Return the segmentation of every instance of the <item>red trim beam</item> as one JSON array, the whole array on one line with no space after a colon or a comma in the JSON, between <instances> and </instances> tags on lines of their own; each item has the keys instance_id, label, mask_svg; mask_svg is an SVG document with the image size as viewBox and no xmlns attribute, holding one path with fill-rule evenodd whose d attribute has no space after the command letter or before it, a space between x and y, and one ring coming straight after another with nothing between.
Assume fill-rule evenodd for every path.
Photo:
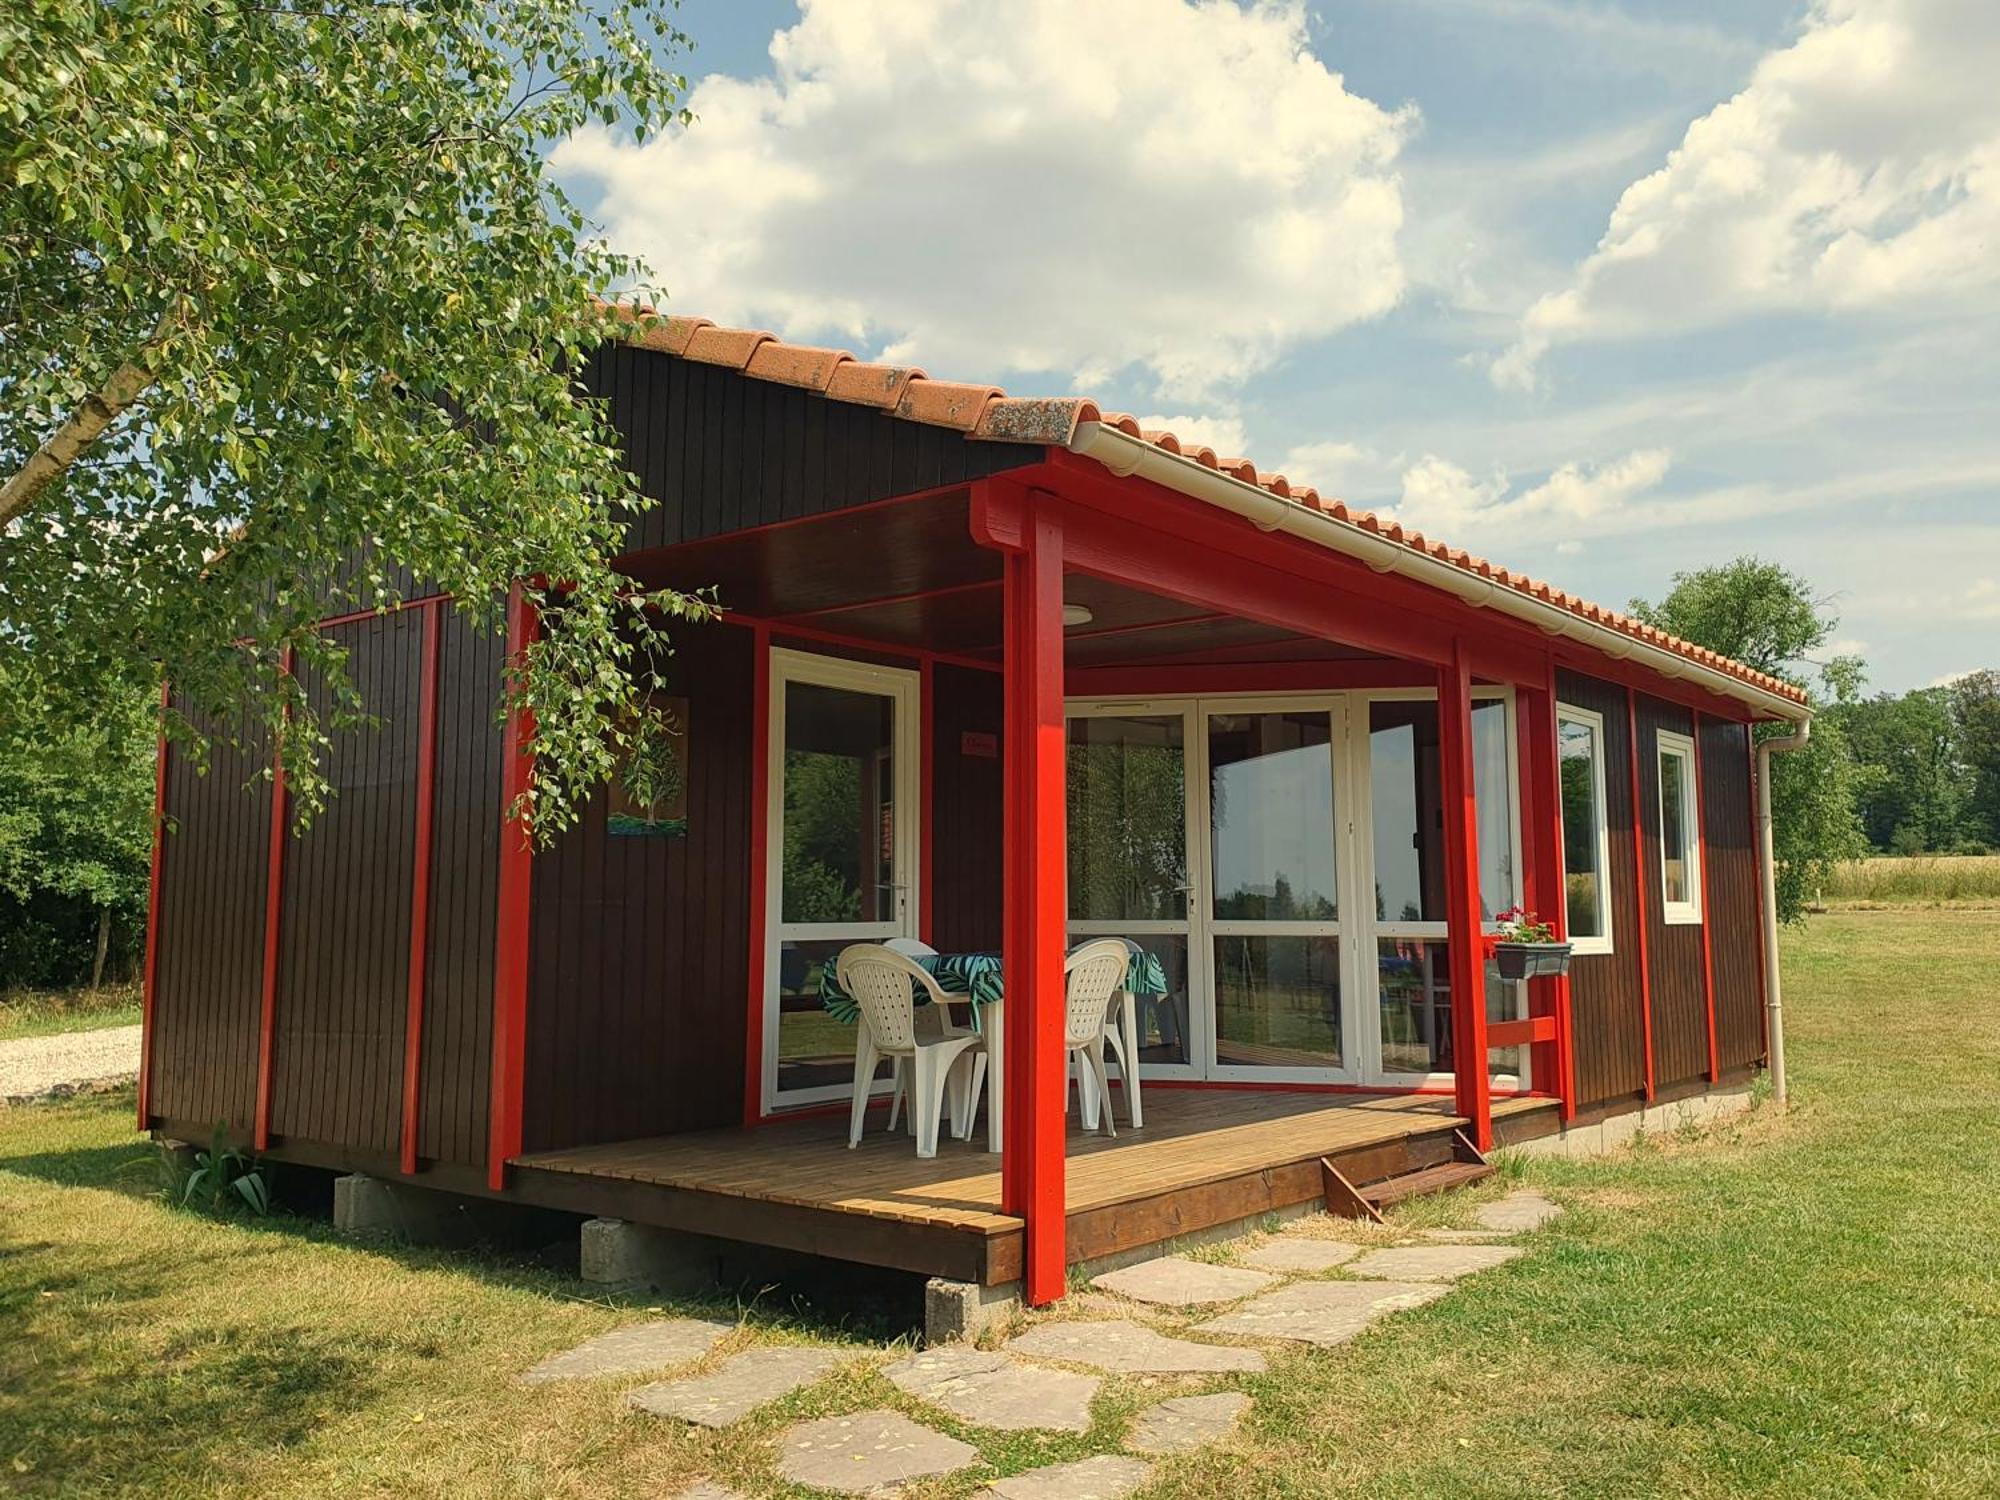
<instances>
[{"instance_id":1,"label":"red trim beam","mask_svg":"<svg viewBox=\"0 0 2000 1500\"><path fill-rule=\"evenodd\" d=\"M504 1188L507 1162L522 1149L533 857L530 827L519 806L532 784L534 722L532 712L518 702L518 682L509 681L510 706L503 735L501 825L494 981L493 1055L488 1158L488 1186L497 1191ZM507 616L509 670L519 672L539 631L539 613L523 587L517 583L510 591Z\"/></svg>"},{"instance_id":2,"label":"red trim beam","mask_svg":"<svg viewBox=\"0 0 2000 1500\"><path fill-rule=\"evenodd\" d=\"M281 751L274 749L271 812L267 853L266 907L253 1142L254 1149L263 1151L270 1145L276 1008L281 927L287 801L286 780ZM286 647L280 663L280 674L289 678L293 669L293 652Z\"/></svg>"},{"instance_id":3,"label":"red trim beam","mask_svg":"<svg viewBox=\"0 0 2000 1500\"><path fill-rule=\"evenodd\" d=\"M1456 1109L1469 1121L1475 1145L1484 1152L1493 1142L1485 991L1485 958L1482 934L1474 760L1472 736L1470 654L1463 640L1454 640L1450 663L1437 673L1449 971L1451 983Z\"/></svg>"},{"instance_id":4,"label":"red trim beam","mask_svg":"<svg viewBox=\"0 0 2000 1500\"><path fill-rule=\"evenodd\" d=\"M168 767L168 743L163 729L170 702L170 687L163 680L159 697L161 728L156 744L155 793L149 873L148 908L143 976L141 1057L137 1088L137 1128L143 1132L151 1127L151 1086L157 988L157 970L164 828Z\"/></svg>"},{"instance_id":5,"label":"red trim beam","mask_svg":"<svg viewBox=\"0 0 2000 1500\"><path fill-rule=\"evenodd\" d=\"M420 1122L422 1044L428 956L428 931L436 773L437 721L437 684L441 631L441 611L435 607L425 610L419 700L413 873L411 891L400 1168L407 1175L417 1171Z\"/></svg>"}]
</instances>

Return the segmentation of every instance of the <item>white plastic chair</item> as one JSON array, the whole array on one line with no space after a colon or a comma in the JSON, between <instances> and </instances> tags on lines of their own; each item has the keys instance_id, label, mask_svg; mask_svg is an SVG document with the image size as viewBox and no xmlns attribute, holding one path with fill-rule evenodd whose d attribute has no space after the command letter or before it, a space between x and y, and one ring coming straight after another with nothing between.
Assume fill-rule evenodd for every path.
<instances>
[{"instance_id":1,"label":"white plastic chair","mask_svg":"<svg viewBox=\"0 0 2000 1500\"><path fill-rule=\"evenodd\" d=\"M974 1031L954 1025L948 1007L932 1003L917 1007L916 1018L918 1035L927 1041L952 1036L977 1035ZM888 1128L893 1133L902 1115L908 1091L902 1057L891 1057L891 1097ZM937 956L938 950L918 938L898 936L887 939L882 946L913 959ZM912 1110L908 1117L910 1132L916 1134L915 1114Z\"/></svg>"},{"instance_id":2,"label":"white plastic chair","mask_svg":"<svg viewBox=\"0 0 2000 1500\"><path fill-rule=\"evenodd\" d=\"M1139 1074L1138 1029L1136 1022L1136 1001L1127 984L1122 981L1107 1010L1103 1038L1109 1044L1120 1071L1120 1078L1127 1106L1129 1123L1136 1129L1143 1125L1143 1109ZM1129 964L1139 958L1140 954L1128 940L1119 940L1125 943ZM1108 1098L1104 1107L1109 1108Z\"/></svg>"},{"instance_id":3,"label":"white plastic chair","mask_svg":"<svg viewBox=\"0 0 2000 1500\"><path fill-rule=\"evenodd\" d=\"M934 1158L948 1083L953 1085L951 1103L953 1134L966 1139L972 1126L970 1054L983 1045L978 1034L957 1033L930 1040L917 1034L915 988L923 985L933 1005L943 1006L945 996L930 974L910 957L882 945L862 944L845 948L835 961L839 984L859 1007L849 1148L859 1145L877 1063L883 1058L910 1061L911 1108L919 1158Z\"/></svg>"}]
</instances>

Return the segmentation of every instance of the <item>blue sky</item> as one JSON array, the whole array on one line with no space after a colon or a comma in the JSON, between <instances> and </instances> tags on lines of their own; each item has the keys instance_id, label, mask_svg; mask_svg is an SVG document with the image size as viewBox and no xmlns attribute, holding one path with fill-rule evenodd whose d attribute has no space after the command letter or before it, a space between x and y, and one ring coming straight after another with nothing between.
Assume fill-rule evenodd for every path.
<instances>
[{"instance_id":1,"label":"blue sky","mask_svg":"<svg viewBox=\"0 0 2000 1500\"><path fill-rule=\"evenodd\" d=\"M1347 0L1242 7L1167 0L815 0L684 0L696 124L644 147L594 133L557 148L557 171L618 245L646 257L672 308L1037 394L1082 390L1610 604L1664 593L1672 573L1753 551L1803 572L1841 615L1840 644L1868 659L1873 687L1898 691L2000 661L2000 11L1981 0Z\"/></svg>"}]
</instances>

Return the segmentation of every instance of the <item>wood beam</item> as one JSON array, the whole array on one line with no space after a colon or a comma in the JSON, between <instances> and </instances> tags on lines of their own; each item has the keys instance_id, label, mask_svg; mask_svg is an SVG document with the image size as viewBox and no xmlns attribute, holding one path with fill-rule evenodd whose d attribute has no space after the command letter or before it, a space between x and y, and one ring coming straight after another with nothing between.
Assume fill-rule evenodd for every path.
<instances>
[{"instance_id":1,"label":"wood beam","mask_svg":"<svg viewBox=\"0 0 2000 1500\"><path fill-rule=\"evenodd\" d=\"M284 858L286 846L286 780L281 751L274 748L271 813L267 849L265 924L253 1138L253 1149L263 1151L270 1145L275 1041L275 1024L282 912ZM280 677L291 676L294 656L289 646L282 651Z\"/></svg>"},{"instance_id":2,"label":"wood beam","mask_svg":"<svg viewBox=\"0 0 2000 1500\"><path fill-rule=\"evenodd\" d=\"M1526 867L1523 880L1524 901L1539 918L1553 926L1559 940L1567 941L1567 902L1562 843L1562 798L1552 666L1545 663L1542 686L1517 688L1516 703L1521 823ZM1575 1091L1568 1032L1571 1003L1569 980L1567 975L1530 981L1530 1015L1554 1022L1549 1036L1535 1047L1531 1064L1536 1088L1557 1094L1566 1120L1574 1115Z\"/></svg>"},{"instance_id":3,"label":"wood beam","mask_svg":"<svg viewBox=\"0 0 2000 1500\"><path fill-rule=\"evenodd\" d=\"M518 683L508 682L510 700L502 741L501 835L498 876L490 1119L487 1170L488 1185L496 1191L505 1186L507 1162L522 1150L533 872L532 832L519 804L532 785L534 722L532 711L518 702ZM539 613L524 587L518 583L510 590L507 611L507 648L510 672L519 672L539 631Z\"/></svg>"},{"instance_id":4,"label":"wood beam","mask_svg":"<svg viewBox=\"0 0 2000 1500\"><path fill-rule=\"evenodd\" d=\"M418 713L415 823L406 988L405 1048L399 1166L406 1175L417 1172L420 1123L422 1045L429 947L428 938L437 748L437 690L442 616L439 608L424 611Z\"/></svg>"},{"instance_id":5,"label":"wood beam","mask_svg":"<svg viewBox=\"0 0 2000 1500\"><path fill-rule=\"evenodd\" d=\"M1485 962L1482 929L1473 741L1470 654L1463 641L1456 641L1448 664L1438 672L1438 712L1444 832L1448 964L1451 983L1456 1111L1468 1120L1475 1145L1483 1152L1491 1148L1493 1137L1485 996Z\"/></svg>"}]
</instances>

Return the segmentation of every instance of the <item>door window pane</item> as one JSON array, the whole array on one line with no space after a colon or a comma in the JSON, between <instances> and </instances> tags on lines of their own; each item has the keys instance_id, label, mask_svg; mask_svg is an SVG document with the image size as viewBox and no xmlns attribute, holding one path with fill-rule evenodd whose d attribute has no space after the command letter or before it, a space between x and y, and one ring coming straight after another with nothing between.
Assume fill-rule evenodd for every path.
<instances>
[{"instance_id":1,"label":"door window pane","mask_svg":"<svg viewBox=\"0 0 2000 1500\"><path fill-rule=\"evenodd\" d=\"M1330 1068L1342 1065L1338 938L1293 936L1225 936L1214 939L1217 1062L1224 1066L1261 1066L1295 1068Z\"/></svg>"},{"instance_id":2,"label":"door window pane","mask_svg":"<svg viewBox=\"0 0 2000 1500\"><path fill-rule=\"evenodd\" d=\"M1693 743L1687 737L1660 733L1658 750L1663 901L1668 921L1698 921L1700 916L1699 885L1699 857Z\"/></svg>"},{"instance_id":3,"label":"door window pane","mask_svg":"<svg viewBox=\"0 0 2000 1500\"><path fill-rule=\"evenodd\" d=\"M822 1007L819 987L823 969L830 968L851 939L784 941L779 946L778 1001L778 1058L777 1087L781 1091L833 1086L848 1087L852 1084L856 1026L838 1021ZM879 1077L887 1077L886 1063L878 1071Z\"/></svg>"},{"instance_id":4,"label":"door window pane","mask_svg":"<svg viewBox=\"0 0 2000 1500\"><path fill-rule=\"evenodd\" d=\"M1607 871L1602 867L1607 831L1601 793L1603 748L1597 725L1586 720L1563 717L1558 720L1563 847L1568 933L1572 940L1602 939L1608 935Z\"/></svg>"},{"instance_id":5,"label":"door window pane","mask_svg":"<svg viewBox=\"0 0 2000 1500\"><path fill-rule=\"evenodd\" d=\"M1211 715L1208 722L1215 917L1225 920L1334 920L1337 914L1330 716L1322 712Z\"/></svg>"},{"instance_id":6,"label":"door window pane","mask_svg":"<svg viewBox=\"0 0 2000 1500\"><path fill-rule=\"evenodd\" d=\"M1181 716L1119 718L1087 717L1069 720L1067 768L1069 914L1072 920L1175 920L1186 916L1185 749Z\"/></svg>"},{"instance_id":7,"label":"door window pane","mask_svg":"<svg viewBox=\"0 0 2000 1500\"><path fill-rule=\"evenodd\" d=\"M893 735L894 701L884 695L793 681L785 686L784 800L782 834L781 917L787 923L884 922L896 919Z\"/></svg>"},{"instance_id":8,"label":"door window pane","mask_svg":"<svg viewBox=\"0 0 2000 1500\"><path fill-rule=\"evenodd\" d=\"M1135 1011L1141 1063L1148 1065L1187 1064L1190 1060L1189 940L1184 934L1137 933L1129 938L1160 960L1166 984L1165 996L1135 995ZM1106 935L1100 932L1070 934L1072 944ZM1115 1004L1111 1016L1115 1022L1117 1013Z\"/></svg>"},{"instance_id":9,"label":"door window pane","mask_svg":"<svg viewBox=\"0 0 2000 1500\"><path fill-rule=\"evenodd\" d=\"M1374 900L1377 920L1393 923L1445 920L1443 839L1436 704L1428 701L1379 701L1370 704L1370 772L1375 878Z\"/></svg>"},{"instance_id":10,"label":"door window pane","mask_svg":"<svg viewBox=\"0 0 2000 1500\"><path fill-rule=\"evenodd\" d=\"M1436 701L1378 701L1370 705L1370 769L1377 919L1389 923L1446 921L1442 788L1438 714ZM1482 919L1489 921L1516 902L1512 826L1513 779L1510 774L1506 702L1482 698L1472 704L1471 722Z\"/></svg>"},{"instance_id":11,"label":"door window pane","mask_svg":"<svg viewBox=\"0 0 2000 1500\"><path fill-rule=\"evenodd\" d=\"M1389 1074L1448 1073L1454 1071L1449 946L1443 939L1379 939L1377 961L1382 1070ZM1500 979L1496 963L1488 961L1483 972L1488 1024L1523 1017L1521 985ZM1490 1074L1519 1076L1521 1048L1489 1048L1488 1069Z\"/></svg>"}]
</instances>

